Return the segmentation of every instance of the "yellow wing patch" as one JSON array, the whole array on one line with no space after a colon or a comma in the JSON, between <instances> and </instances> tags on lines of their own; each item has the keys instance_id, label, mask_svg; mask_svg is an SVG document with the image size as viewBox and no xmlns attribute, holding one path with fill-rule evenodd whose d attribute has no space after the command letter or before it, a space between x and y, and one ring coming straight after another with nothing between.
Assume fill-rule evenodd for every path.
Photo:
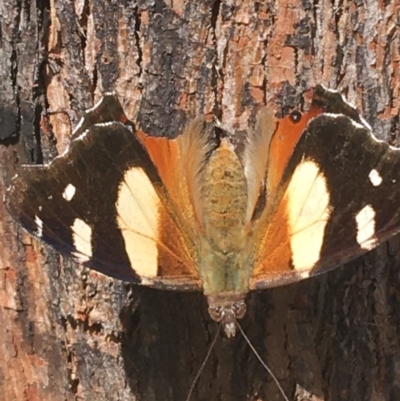
<instances>
[{"instance_id":1,"label":"yellow wing patch","mask_svg":"<svg viewBox=\"0 0 400 401\"><path fill-rule=\"evenodd\" d=\"M293 268L297 270L302 270L316 264L320 258L320 252L322 248L324 237L324 232L330 215L329 210L330 197L327 186L326 179L320 171L317 165L311 161L304 161L296 168L286 191L285 196L288 217Z\"/></svg>"},{"instance_id":2,"label":"yellow wing patch","mask_svg":"<svg viewBox=\"0 0 400 401\"><path fill-rule=\"evenodd\" d=\"M158 240L160 200L155 191L154 187L142 168L131 168L125 174L119 189L116 205L117 217L117 223L122 233L125 243L125 247L131 265L140 276L151 277L157 276L158 270Z\"/></svg>"}]
</instances>

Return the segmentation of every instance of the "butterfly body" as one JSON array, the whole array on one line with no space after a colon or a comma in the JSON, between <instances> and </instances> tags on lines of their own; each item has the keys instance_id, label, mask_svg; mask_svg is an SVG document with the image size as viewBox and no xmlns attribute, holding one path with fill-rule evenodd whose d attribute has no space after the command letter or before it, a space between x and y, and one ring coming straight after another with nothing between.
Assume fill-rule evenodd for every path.
<instances>
[{"instance_id":1,"label":"butterfly body","mask_svg":"<svg viewBox=\"0 0 400 401\"><path fill-rule=\"evenodd\" d=\"M205 295L211 295L226 292L245 292L249 278L244 274L241 258L245 250L245 245L247 238L245 217L247 198L247 185L243 171L243 167L231 144L225 139L217 149L212 153L204 166L204 170L199 172L199 185L201 186L200 213L198 217L202 232L199 245L200 249L199 271L202 278Z\"/></svg>"},{"instance_id":2,"label":"butterfly body","mask_svg":"<svg viewBox=\"0 0 400 401\"><path fill-rule=\"evenodd\" d=\"M243 164L234 147L228 138L222 138L218 146L214 144L211 138L204 136L205 131L196 129L200 126L196 122L187 128L184 134L175 140L178 147L185 148L185 142L189 141L204 144L196 151L201 154L193 177L185 176L186 167L184 163L178 166L178 170L182 172L179 179L186 182L183 186L188 191L187 196L192 207L188 214L194 218L194 225L198 230L192 233L192 237L187 241L192 247L191 253L195 262L195 266L201 279L202 289L209 302L209 311L214 320L223 321L226 333L231 337L235 332L234 318L244 315L245 309L244 299L249 289L249 280L251 272L249 265L249 223L246 219L246 211L248 204L247 183ZM184 231L187 220L177 212L176 218ZM198 141L193 136L202 136ZM174 198L172 192L168 198Z\"/></svg>"},{"instance_id":3,"label":"butterfly body","mask_svg":"<svg viewBox=\"0 0 400 401\"><path fill-rule=\"evenodd\" d=\"M368 125L353 107L347 104L339 94L317 86L310 110L305 114L296 113L279 120L267 108L260 113L255 128L250 129L242 150L238 151L228 137L213 135L212 128L201 118L190 122L182 133L174 139L152 137L136 129L127 120L114 96L109 96L87 114L75 132L69 150L47 166L23 166L7 193L7 205L12 215L27 230L56 249L89 267L116 278L162 289L177 290L202 290L208 300L210 317L223 323L227 336L235 335L235 320L242 317L246 311L245 298L248 291L288 284L327 271L360 255L400 231L400 150L376 139Z\"/></svg>"}]
</instances>

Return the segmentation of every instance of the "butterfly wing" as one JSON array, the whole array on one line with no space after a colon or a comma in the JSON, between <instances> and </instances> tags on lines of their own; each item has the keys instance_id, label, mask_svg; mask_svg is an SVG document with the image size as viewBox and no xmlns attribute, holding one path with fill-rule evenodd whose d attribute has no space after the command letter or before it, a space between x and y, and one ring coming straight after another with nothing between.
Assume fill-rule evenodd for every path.
<instances>
[{"instance_id":1,"label":"butterfly wing","mask_svg":"<svg viewBox=\"0 0 400 401\"><path fill-rule=\"evenodd\" d=\"M400 225L400 150L376 139L367 124L355 113L355 109L345 103L338 94L326 91L319 86L313 107L315 112L319 107L320 113L310 119L306 115L307 125L305 130L297 130L298 142L284 165L280 164L273 171L273 180L267 172L267 183L272 182L275 189L267 200L267 204L260 218L255 223L255 266L250 283L250 289L263 288L286 284L327 271L347 262L370 250L399 231ZM280 159L279 146L271 147L276 153L269 154L269 165ZM291 125L288 116L274 135L289 135L279 131ZM287 148L281 151L287 154Z\"/></svg>"},{"instance_id":2,"label":"butterfly wing","mask_svg":"<svg viewBox=\"0 0 400 401\"><path fill-rule=\"evenodd\" d=\"M92 268L110 276L147 285L165 288L193 289L202 288L196 267L191 256L191 235L183 232L178 209L170 200L168 192L153 162L134 133L132 127L114 121L95 125L85 123L89 128L75 137L66 153L58 157L49 166L23 166L8 191L6 200L10 213L27 230L59 251ZM174 154L168 146L168 142L159 143L159 150L164 156L166 171L162 171L165 178L174 181L168 174L179 171L179 158L173 158Z\"/></svg>"}]
</instances>

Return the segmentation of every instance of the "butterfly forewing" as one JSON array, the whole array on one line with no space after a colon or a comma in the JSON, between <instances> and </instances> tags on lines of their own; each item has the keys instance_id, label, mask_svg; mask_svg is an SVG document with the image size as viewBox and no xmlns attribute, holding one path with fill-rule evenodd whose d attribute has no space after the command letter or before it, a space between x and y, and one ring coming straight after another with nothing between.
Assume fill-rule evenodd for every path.
<instances>
[{"instance_id":1,"label":"butterfly forewing","mask_svg":"<svg viewBox=\"0 0 400 401\"><path fill-rule=\"evenodd\" d=\"M92 268L114 277L129 281L141 282L148 285L182 287L199 287L198 277L180 231L170 210L165 207L167 195L155 167L130 128L117 122L95 125L71 143L70 149L64 155L57 158L47 167L24 166L18 176L13 182L8 194L8 207L13 215L26 229L64 254L68 254ZM160 265L171 267L161 271Z\"/></svg>"},{"instance_id":2,"label":"butterfly forewing","mask_svg":"<svg viewBox=\"0 0 400 401\"><path fill-rule=\"evenodd\" d=\"M278 187L268 200L268 206L258 228L262 234L258 247L257 259L250 285L251 288L264 288L292 282L329 270L354 258L369 250L399 231L400 221L399 197L400 189L400 150L376 139L366 124L360 119L356 121L347 115L323 113L309 122L290 158ZM357 190L353 188L357 181Z\"/></svg>"}]
</instances>

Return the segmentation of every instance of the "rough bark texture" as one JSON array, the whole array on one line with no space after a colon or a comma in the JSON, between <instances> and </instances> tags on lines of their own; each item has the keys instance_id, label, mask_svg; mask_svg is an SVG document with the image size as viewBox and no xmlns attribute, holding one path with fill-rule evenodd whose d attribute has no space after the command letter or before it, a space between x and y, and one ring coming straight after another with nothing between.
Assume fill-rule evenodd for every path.
<instances>
[{"instance_id":1,"label":"rough bark texture","mask_svg":"<svg viewBox=\"0 0 400 401\"><path fill-rule=\"evenodd\" d=\"M0 5L0 88L0 156L1 168L0 197L20 163L44 163L66 148L73 128L84 110L93 105L105 91L116 90L128 116L150 135L176 136L190 117L203 114L214 115L241 140L258 107L266 104L282 114L294 107L308 108L310 88L318 82L340 90L358 106L381 138L396 141L399 123L400 33L398 0L361 0L336 2L300 0L242 1L141 0L137 2L98 0L37 0L1 0ZM64 259L25 234L0 205L0 398L7 401L88 400L184 400L217 328L208 316L202 294L169 293L129 285L84 269ZM243 326L250 339L276 375L291 400L400 400L400 361L399 338L400 316L399 237L360 259L323 276L283 288L251 294ZM191 400L282 400L278 390L239 335L233 339L220 338L198 383Z\"/></svg>"}]
</instances>

